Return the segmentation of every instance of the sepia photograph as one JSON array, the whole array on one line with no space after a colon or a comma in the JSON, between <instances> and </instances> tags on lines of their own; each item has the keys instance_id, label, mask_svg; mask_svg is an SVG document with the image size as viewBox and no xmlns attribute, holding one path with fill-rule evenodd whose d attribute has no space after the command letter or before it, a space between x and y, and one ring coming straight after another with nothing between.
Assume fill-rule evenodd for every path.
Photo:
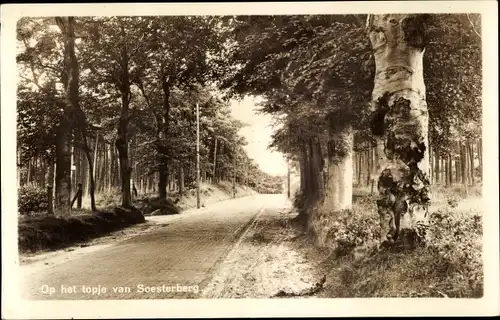
<instances>
[{"instance_id":1,"label":"sepia photograph","mask_svg":"<svg viewBox=\"0 0 500 320\"><path fill-rule=\"evenodd\" d=\"M268 3L188 4L118 4L22 6L2 6L2 246L11 280L2 279L2 294L16 301L2 317L51 318L53 313L43 309L57 302L60 309L72 301L85 303L82 308L57 311L65 317L146 316L228 316L359 315L363 300L373 309L364 315L424 315L446 303L447 307L436 314L461 312L470 301L470 315L500 313L498 274L498 64L497 22L495 1L443 2L435 7L426 2L353 2L293 3L288 11L282 3ZM318 305L311 314L286 312L296 303ZM434 309L396 308L399 303L434 302ZM157 302L140 307L149 313L139 313L133 304ZM108 307L95 300L114 303Z\"/></svg>"}]
</instances>

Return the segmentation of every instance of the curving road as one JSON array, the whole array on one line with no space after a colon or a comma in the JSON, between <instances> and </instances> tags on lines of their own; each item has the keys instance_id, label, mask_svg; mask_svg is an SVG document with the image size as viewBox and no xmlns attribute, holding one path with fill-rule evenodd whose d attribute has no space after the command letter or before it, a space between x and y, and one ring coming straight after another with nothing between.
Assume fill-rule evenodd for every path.
<instances>
[{"instance_id":1,"label":"curving road","mask_svg":"<svg viewBox=\"0 0 500 320\"><path fill-rule=\"evenodd\" d=\"M278 210L284 195L259 195L221 202L199 210L193 210L174 216L160 216L149 218L155 222L163 224L152 231L114 244L58 264L46 266L38 273L28 272L29 267L21 266L21 299L155 299L174 298L194 298L199 297L204 287L208 283L215 268L224 258L242 234L262 210Z\"/></svg>"}]
</instances>

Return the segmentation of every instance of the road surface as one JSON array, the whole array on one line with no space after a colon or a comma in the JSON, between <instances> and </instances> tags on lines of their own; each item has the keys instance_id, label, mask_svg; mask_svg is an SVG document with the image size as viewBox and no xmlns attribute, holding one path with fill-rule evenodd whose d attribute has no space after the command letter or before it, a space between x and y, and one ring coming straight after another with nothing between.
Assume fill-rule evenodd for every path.
<instances>
[{"instance_id":1,"label":"road surface","mask_svg":"<svg viewBox=\"0 0 500 320\"><path fill-rule=\"evenodd\" d=\"M283 195L260 195L225 201L208 207L172 216L159 216L150 218L163 225L149 232L70 259L54 265L50 264L35 272L26 265L21 267L21 299L153 299L176 298L195 298L200 296L204 287L210 280L215 269L223 260L239 238L262 210L279 210L278 203L283 203Z\"/></svg>"}]
</instances>

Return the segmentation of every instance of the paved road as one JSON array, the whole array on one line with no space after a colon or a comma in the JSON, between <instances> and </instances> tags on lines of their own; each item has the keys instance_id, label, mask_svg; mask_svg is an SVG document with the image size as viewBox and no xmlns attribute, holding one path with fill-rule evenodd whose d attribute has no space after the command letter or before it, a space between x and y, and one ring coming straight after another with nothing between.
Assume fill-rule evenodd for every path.
<instances>
[{"instance_id":1,"label":"paved road","mask_svg":"<svg viewBox=\"0 0 500 320\"><path fill-rule=\"evenodd\" d=\"M21 294L23 299L150 299L177 298L197 298L210 279L215 268L225 257L234 244L263 208L272 208L277 199L284 195L259 195L233 200L225 201L200 210L173 216L153 217L165 225L150 232L112 245L102 249L47 268L35 274L21 271Z\"/></svg>"}]
</instances>

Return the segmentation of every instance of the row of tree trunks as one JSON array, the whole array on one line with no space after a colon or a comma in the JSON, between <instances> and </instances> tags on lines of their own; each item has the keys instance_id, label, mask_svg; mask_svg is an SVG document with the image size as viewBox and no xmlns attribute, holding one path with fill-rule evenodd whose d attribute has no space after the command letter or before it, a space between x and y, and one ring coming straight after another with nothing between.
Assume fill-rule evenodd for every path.
<instances>
[{"instance_id":1,"label":"row of tree trunks","mask_svg":"<svg viewBox=\"0 0 500 320\"><path fill-rule=\"evenodd\" d=\"M448 186L454 183L458 183L469 186L474 185L477 181L482 181L482 155L480 151L480 144L467 141L463 142L456 142L454 148L455 152L445 154L444 156L436 152L432 152L430 161L431 163L431 173L432 183L437 184L444 184Z\"/></svg>"},{"instance_id":2,"label":"row of tree trunks","mask_svg":"<svg viewBox=\"0 0 500 320\"><path fill-rule=\"evenodd\" d=\"M373 173L376 169L375 170L376 163L375 148L371 148L366 144L362 146L363 150L359 151L353 151L353 174L356 187L371 187L373 184Z\"/></svg>"},{"instance_id":3,"label":"row of tree trunks","mask_svg":"<svg viewBox=\"0 0 500 320\"><path fill-rule=\"evenodd\" d=\"M480 170L482 163L482 155L480 150L481 146L479 141L472 143L468 141L464 142L457 142L454 147L454 152L449 155L451 158L451 169L447 169L449 164L448 154L443 157L439 153L434 152L431 145L429 149L430 165L430 179L433 184L442 184L450 185L453 183L459 183L470 186L475 184L477 180L482 181L482 170ZM373 172L375 171L376 163L375 148L369 148L362 151L357 151L353 153L354 173L354 179L356 187L371 187L373 180Z\"/></svg>"}]
</instances>

